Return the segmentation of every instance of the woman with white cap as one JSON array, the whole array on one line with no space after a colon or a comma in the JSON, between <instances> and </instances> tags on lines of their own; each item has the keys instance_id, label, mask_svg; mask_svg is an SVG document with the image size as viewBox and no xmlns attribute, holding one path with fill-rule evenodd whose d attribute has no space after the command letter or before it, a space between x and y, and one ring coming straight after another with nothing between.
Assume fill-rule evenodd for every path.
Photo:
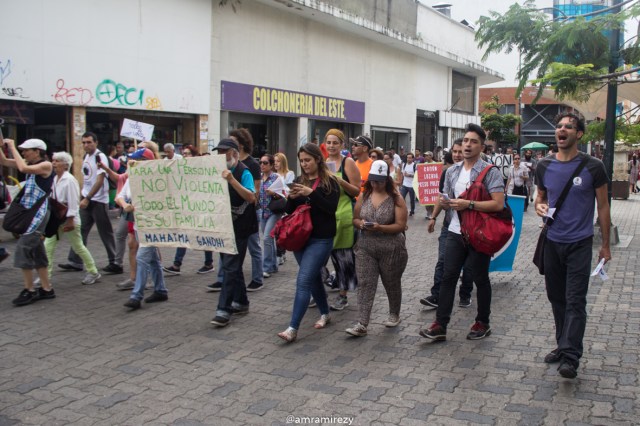
<instances>
[{"instance_id":1,"label":"woman with white cap","mask_svg":"<svg viewBox=\"0 0 640 426\"><path fill-rule=\"evenodd\" d=\"M50 299L55 298L55 293L49 282L47 270L48 261L43 242L43 235L49 218L48 203L48 196L51 191L54 177L52 163L46 160L46 144L41 139L29 139L16 148L14 140L5 138L2 144L8 146L12 159L6 157L3 149L0 149L0 164L7 167L11 167L26 175L26 181L24 185L24 192L19 204L28 209L33 208L44 197L42 202L25 233L20 236L16 247L14 261L15 267L22 269L24 288L18 297L12 301L14 305L21 306L29 304L41 299ZM41 282L41 287L37 291L33 289L32 269L36 269Z\"/></svg>"},{"instance_id":2,"label":"woman with white cap","mask_svg":"<svg viewBox=\"0 0 640 426\"><path fill-rule=\"evenodd\" d=\"M359 323L345 330L348 334L360 337L366 335L379 277L382 281L389 301L389 317L383 324L387 327L396 327L400 322L400 311L402 294L401 279L408 260L405 235L407 220L407 208L404 200L396 190L393 180L389 175L389 168L384 160L373 161L363 193L359 198L355 207L353 224L361 232L354 249L356 256L356 271L358 279L357 299L359 312Z\"/></svg>"}]
</instances>

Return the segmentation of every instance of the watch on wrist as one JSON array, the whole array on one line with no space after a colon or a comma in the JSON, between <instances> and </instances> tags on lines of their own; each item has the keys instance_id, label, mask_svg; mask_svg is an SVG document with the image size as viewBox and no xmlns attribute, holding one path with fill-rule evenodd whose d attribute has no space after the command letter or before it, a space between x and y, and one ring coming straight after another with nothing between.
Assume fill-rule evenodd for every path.
<instances>
[{"instance_id":1,"label":"watch on wrist","mask_svg":"<svg viewBox=\"0 0 640 426\"><path fill-rule=\"evenodd\" d=\"M469 205L469 209L472 210L474 210L475 206L475 204L473 200L471 200Z\"/></svg>"}]
</instances>

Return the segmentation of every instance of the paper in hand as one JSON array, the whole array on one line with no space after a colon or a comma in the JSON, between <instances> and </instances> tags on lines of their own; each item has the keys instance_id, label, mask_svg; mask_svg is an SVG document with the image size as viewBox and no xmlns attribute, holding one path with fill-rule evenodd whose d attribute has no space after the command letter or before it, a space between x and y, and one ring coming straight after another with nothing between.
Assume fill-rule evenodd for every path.
<instances>
[{"instance_id":1,"label":"paper in hand","mask_svg":"<svg viewBox=\"0 0 640 426\"><path fill-rule=\"evenodd\" d=\"M285 183L283 176L279 176L277 180L271 185L267 188L268 190L273 192L283 197L288 197L290 191L288 187Z\"/></svg>"},{"instance_id":2,"label":"paper in hand","mask_svg":"<svg viewBox=\"0 0 640 426\"><path fill-rule=\"evenodd\" d=\"M609 279L609 278L604 269L605 260L604 258L600 260L600 261L591 274L591 276L595 276L597 275L602 279L600 280L605 281Z\"/></svg>"},{"instance_id":3,"label":"paper in hand","mask_svg":"<svg viewBox=\"0 0 640 426\"><path fill-rule=\"evenodd\" d=\"M549 217L549 218L553 219L554 214L556 210L556 208L549 208L545 216L545 217Z\"/></svg>"}]
</instances>

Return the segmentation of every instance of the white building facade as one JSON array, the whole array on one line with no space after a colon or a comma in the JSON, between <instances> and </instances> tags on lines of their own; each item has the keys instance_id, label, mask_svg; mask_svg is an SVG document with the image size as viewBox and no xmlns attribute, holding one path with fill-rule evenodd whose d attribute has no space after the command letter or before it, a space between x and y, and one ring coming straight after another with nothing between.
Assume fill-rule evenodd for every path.
<instances>
[{"instance_id":1,"label":"white building facade","mask_svg":"<svg viewBox=\"0 0 640 426\"><path fill-rule=\"evenodd\" d=\"M256 144L254 155L282 150L292 161L299 146L315 138L322 140L328 128L340 128L349 138L368 133L377 147L432 150L436 145L448 146L468 121L478 123L478 86L500 80L502 76L482 65L472 29L412 0L324 0L246 0L219 8L219 0L56 0L1 1L0 14L9 18L0 27L0 117L5 119L4 135L20 140L35 136L46 140L51 151L68 150L78 159L83 155L79 139L86 130L98 133L101 149L123 140L119 133L125 118L155 125L154 138L158 143L193 144L208 151L233 128L249 127Z\"/></svg>"}]
</instances>

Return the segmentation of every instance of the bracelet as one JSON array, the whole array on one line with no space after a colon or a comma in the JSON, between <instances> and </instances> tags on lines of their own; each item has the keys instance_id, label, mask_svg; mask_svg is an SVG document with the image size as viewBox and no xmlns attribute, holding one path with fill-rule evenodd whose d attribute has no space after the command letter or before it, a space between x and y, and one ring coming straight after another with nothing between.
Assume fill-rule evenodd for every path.
<instances>
[{"instance_id":1,"label":"bracelet","mask_svg":"<svg viewBox=\"0 0 640 426\"><path fill-rule=\"evenodd\" d=\"M428 220L431 221L431 220L436 221L437 219L438 218L431 216L433 217L428 217Z\"/></svg>"}]
</instances>

